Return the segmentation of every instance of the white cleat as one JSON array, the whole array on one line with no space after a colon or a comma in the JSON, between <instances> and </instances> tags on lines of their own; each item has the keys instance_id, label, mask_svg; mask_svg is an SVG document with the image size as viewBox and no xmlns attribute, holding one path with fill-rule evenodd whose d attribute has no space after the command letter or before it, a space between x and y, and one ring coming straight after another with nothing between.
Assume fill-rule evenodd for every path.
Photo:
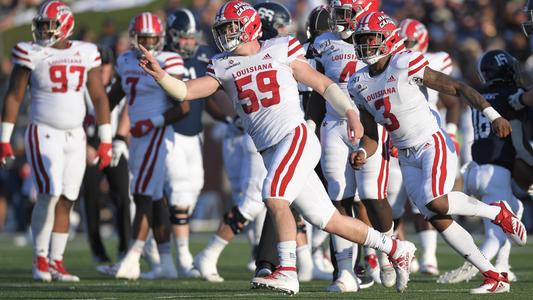
<instances>
[{"instance_id":1,"label":"white cleat","mask_svg":"<svg viewBox=\"0 0 533 300\"><path fill-rule=\"evenodd\" d=\"M416 273L420 271L421 271L421 267L417 258L415 257L414 257L411 262L411 267L410 265L411 271L409 272L413 273Z\"/></svg>"},{"instance_id":2,"label":"white cleat","mask_svg":"<svg viewBox=\"0 0 533 300\"><path fill-rule=\"evenodd\" d=\"M527 233L526 229L524 225L510 210L505 202L500 201L491 204L491 205L500 207L501 211L492 222L492 223L500 226L501 228L513 242L520 246L524 246L527 242Z\"/></svg>"},{"instance_id":3,"label":"white cleat","mask_svg":"<svg viewBox=\"0 0 533 300\"><path fill-rule=\"evenodd\" d=\"M331 281L332 279L332 273L330 272L326 272L319 269L318 267L314 266L313 267L313 272L312 279L315 280L326 280Z\"/></svg>"},{"instance_id":4,"label":"white cleat","mask_svg":"<svg viewBox=\"0 0 533 300\"><path fill-rule=\"evenodd\" d=\"M140 264L139 259L127 254L116 266L116 272L114 276L116 278L126 279L133 280L137 280L140 276Z\"/></svg>"},{"instance_id":5,"label":"white cleat","mask_svg":"<svg viewBox=\"0 0 533 300\"><path fill-rule=\"evenodd\" d=\"M396 290L401 293L406 289L408 284L410 272L410 266L416 252L416 248L414 244L408 241L399 241L398 239L395 253L390 259L393 264L396 274Z\"/></svg>"},{"instance_id":6,"label":"white cleat","mask_svg":"<svg viewBox=\"0 0 533 300\"><path fill-rule=\"evenodd\" d=\"M113 264L115 265L101 265L96 267L96 270L100 273L105 275L112 276L114 277L117 271L118 264Z\"/></svg>"},{"instance_id":7,"label":"white cleat","mask_svg":"<svg viewBox=\"0 0 533 300\"><path fill-rule=\"evenodd\" d=\"M298 283L296 268L294 267L278 267L273 273L265 277L254 277L251 282L251 289L267 289L284 293L290 295L296 295L299 291L299 281Z\"/></svg>"},{"instance_id":8,"label":"white cleat","mask_svg":"<svg viewBox=\"0 0 533 300\"><path fill-rule=\"evenodd\" d=\"M438 276L440 272L437 266L430 264L422 264L420 267L420 272L423 274L425 274L433 276Z\"/></svg>"},{"instance_id":9,"label":"white cleat","mask_svg":"<svg viewBox=\"0 0 533 300\"><path fill-rule=\"evenodd\" d=\"M195 269L198 270L202 278L210 282L222 282L225 280L218 273L216 263L216 261L210 259L205 255L203 251L195 255L193 264Z\"/></svg>"},{"instance_id":10,"label":"white cleat","mask_svg":"<svg viewBox=\"0 0 533 300\"><path fill-rule=\"evenodd\" d=\"M315 251L312 256L313 260L313 265L317 268L322 271L330 274L334 272L334 268L330 260L326 257L325 256L323 250L319 248L319 249L315 250Z\"/></svg>"},{"instance_id":11,"label":"white cleat","mask_svg":"<svg viewBox=\"0 0 533 300\"><path fill-rule=\"evenodd\" d=\"M396 282L396 273L392 264L389 259L385 253L381 253L379 258L380 270L379 275L380 273L380 278L381 284L385 287L389 288L394 286Z\"/></svg>"},{"instance_id":12,"label":"white cleat","mask_svg":"<svg viewBox=\"0 0 533 300\"><path fill-rule=\"evenodd\" d=\"M255 259L253 255L251 255L248 260L247 264L247 268L250 272L254 272L256 268L256 263Z\"/></svg>"},{"instance_id":13,"label":"white cleat","mask_svg":"<svg viewBox=\"0 0 533 300\"><path fill-rule=\"evenodd\" d=\"M189 269L183 269L178 267L178 277L187 278L201 278L201 275L199 271L193 267L192 267Z\"/></svg>"},{"instance_id":14,"label":"white cleat","mask_svg":"<svg viewBox=\"0 0 533 300\"><path fill-rule=\"evenodd\" d=\"M456 269L446 272L437 279L437 283L443 283L441 284L451 283L468 282L479 273L478 269L473 265L469 262L465 262L462 266Z\"/></svg>"},{"instance_id":15,"label":"white cleat","mask_svg":"<svg viewBox=\"0 0 533 300\"><path fill-rule=\"evenodd\" d=\"M68 282L78 282L81 280L78 276L70 274L71 273L67 272L65 268L64 269L63 261L56 260L52 260L49 264L49 270L53 280L55 281Z\"/></svg>"},{"instance_id":16,"label":"white cleat","mask_svg":"<svg viewBox=\"0 0 533 300\"><path fill-rule=\"evenodd\" d=\"M365 256L365 264L366 274L371 276L375 283L381 284L380 271L380 269L378 259L376 255L372 254L370 255Z\"/></svg>"},{"instance_id":17,"label":"white cleat","mask_svg":"<svg viewBox=\"0 0 533 300\"><path fill-rule=\"evenodd\" d=\"M37 256L33 264L32 271L32 273L33 279L39 281L48 282L52 281L52 277L49 268L48 259L42 256Z\"/></svg>"},{"instance_id":18,"label":"white cleat","mask_svg":"<svg viewBox=\"0 0 533 300\"><path fill-rule=\"evenodd\" d=\"M176 279L178 276L177 271L172 260L172 258L170 255L170 261L166 258L161 257L161 264L155 268L148 272L141 273L140 278L148 280L163 279Z\"/></svg>"},{"instance_id":19,"label":"white cleat","mask_svg":"<svg viewBox=\"0 0 533 300\"><path fill-rule=\"evenodd\" d=\"M470 294L489 294L502 293L506 293L510 292L510 285L507 277L507 273L503 272L504 273L497 273L493 271L488 271L483 273L484 277L484 281L482 285L476 288L470 290Z\"/></svg>"},{"instance_id":20,"label":"white cleat","mask_svg":"<svg viewBox=\"0 0 533 300\"><path fill-rule=\"evenodd\" d=\"M359 291L359 284L358 279L353 272L345 271L347 270L342 270L337 278L331 285L327 287L326 291L329 292L340 293L351 292L355 292Z\"/></svg>"}]
</instances>

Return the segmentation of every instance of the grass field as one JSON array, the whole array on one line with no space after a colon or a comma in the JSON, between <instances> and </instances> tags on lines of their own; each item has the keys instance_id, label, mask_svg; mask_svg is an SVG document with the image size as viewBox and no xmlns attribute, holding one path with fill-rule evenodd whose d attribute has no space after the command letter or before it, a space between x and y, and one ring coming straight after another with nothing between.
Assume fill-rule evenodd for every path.
<instances>
[{"instance_id":1,"label":"grass field","mask_svg":"<svg viewBox=\"0 0 533 300\"><path fill-rule=\"evenodd\" d=\"M108 278L96 272L89 253L87 242L80 236L69 244L65 260L71 272L80 276L82 281L78 283L38 283L31 280L31 246L19 247L13 246L13 236L0 234L0 299L164 299L187 298L238 298L261 299L286 298L286 296L265 291L255 291L249 289L250 272L245 268L249 252L249 248L245 240L239 239L229 245L220 260L219 272L227 280L223 283L217 284L196 280L125 281ZM417 274L413 275L407 291L403 294L397 294L394 289L386 289L380 286L374 286L355 294L338 295L323 292L328 282L324 281L316 281L301 284L300 293L294 297L319 299L332 298L383 299L485 299L533 299L533 245L522 248L516 248L512 250L511 262L520 281L514 284L510 294L472 297L468 293L468 289L481 283L479 276L473 282L453 285L443 285L435 283L435 278L423 277ZM439 244L438 253L441 271L457 267L463 262L449 247ZM195 235L191 246L194 254L207 242L209 235ZM114 250L114 242L109 242L108 250Z\"/></svg>"}]
</instances>

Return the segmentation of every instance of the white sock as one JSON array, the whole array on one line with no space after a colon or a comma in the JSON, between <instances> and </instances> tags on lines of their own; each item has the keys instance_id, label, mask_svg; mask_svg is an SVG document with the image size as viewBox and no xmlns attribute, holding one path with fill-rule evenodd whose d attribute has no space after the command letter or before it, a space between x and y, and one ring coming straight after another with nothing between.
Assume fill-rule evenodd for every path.
<instances>
[{"instance_id":1,"label":"white sock","mask_svg":"<svg viewBox=\"0 0 533 300\"><path fill-rule=\"evenodd\" d=\"M177 261L179 268L186 270L192 269L193 267L193 258L189 248L189 238L187 237L176 237L175 239L176 251Z\"/></svg>"},{"instance_id":2,"label":"white sock","mask_svg":"<svg viewBox=\"0 0 533 300\"><path fill-rule=\"evenodd\" d=\"M50 258L55 261L61 261L63 260L63 256L66 246L68 239L69 234L67 233L62 233L52 232L51 236L50 249Z\"/></svg>"},{"instance_id":3,"label":"white sock","mask_svg":"<svg viewBox=\"0 0 533 300\"><path fill-rule=\"evenodd\" d=\"M130 252L138 253L140 257L140 255L143 251L145 245L145 241L141 240L134 240L131 245L130 248Z\"/></svg>"},{"instance_id":4,"label":"white sock","mask_svg":"<svg viewBox=\"0 0 533 300\"><path fill-rule=\"evenodd\" d=\"M453 191L447 194L449 208L447 214L448 215L477 216L487 218L490 220L494 220L499 213L501 209L500 207L496 206L489 205L470 197L462 192Z\"/></svg>"},{"instance_id":5,"label":"white sock","mask_svg":"<svg viewBox=\"0 0 533 300\"><path fill-rule=\"evenodd\" d=\"M438 232L435 230L429 229L431 230L425 230L417 233L420 242L421 248L421 255L422 261L426 263L434 264L437 263L429 260L435 260L437 247L437 238Z\"/></svg>"},{"instance_id":6,"label":"white sock","mask_svg":"<svg viewBox=\"0 0 533 300\"><path fill-rule=\"evenodd\" d=\"M298 271L301 273L312 273L313 266L313 262L311 253L311 249L308 244L297 247L296 251L297 257L297 263Z\"/></svg>"},{"instance_id":7,"label":"white sock","mask_svg":"<svg viewBox=\"0 0 533 300\"><path fill-rule=\"evenodd\" d=\"M332 235L332 241L336 260L339 271L345 270L349 270L353 269L353 253L354 243L350 241L336 235Z\"/></svg>"},{"instance_id":8,"label":"white sock","mask_svg":"<svg viewBox=\"0 0 533 300\"><path fill-rule=\"evenodd\" d=\"M31 227L34 252L35 256L40 256L48 258L49 251L52 231L54 222L55 212L55 207L60 197L54 197L49 195L39 194L35 205L32 212L31 221Z\"/></svg>"},{"instance_id":9,"label":"white sock","mask_svg":"<svg viewBox=\"0 0 533 300\"><path fill-rule=\"evenodd\" d=\"M391 254L391 252L393 249L393 245L395 242L391 237L384 234L374 229L369 227L366 239L364 245L365 246L379 250L387 254Z\"/></svg>"},{"instance_id":10,"label":"white sock","mask_svg":"<svg viewBox=\"0 0 533 300\"><path fill-rule=\"evenodd\" d=\"M289 241L279 242L277 245L278 254L280 261L280 266L285 267L296 267L296 241L292 240L294 241Z\"/></svg>"},{"instance_id":11,"label":"white sock","mask_svg":"<svg viewBox=\"0 0 533 300\"><path fill-rule=\"evenodd\" d=\"M485 257L490 261L495 257L507 240L506 234L502 231L500 227L489 221L491 220L484 219L485 235L485 240L481 246L480 250Z\"/></svg>"},{"instance_id":12,"label":"white sock","mask_svg":"<svg viewBox=\"0 0 533 300\"><path fill-rule=\"evenodd\" d=\"M509 259L511 248L511 242L507 239L503 246L500 249L500 250L497 255L495 265L499 272L500 271L505 271L509 269L510 268Z\"/></svg>"},{"instance_id":13,"label":"white sock","mask_svg":"<svg viewBox=\"0 0 533 300\"><path fill-rule=\"evenodd\" d=\"M207 256L211 259L218 261L220 255L226 246L227 246L228 242L219 236L215 234L210 241L204 250L203 250L206 255Z\"/></svg>"},{"instance_id":14,"label":"white sock","mask_svg":"<svg viewBox=\"0 0 533 300\"><path fill-rule=\"evenodd\" d=\"M495 269L493 265L485 258L481 252L477 247L471 235L462 227L457 223L454 220L451 225L442 232L441 231L442 236L447 243L457 252L463 257L470 262L475 266L483 273L489 271L489 270L494 271Z\"/></svg>"}]
</instances>

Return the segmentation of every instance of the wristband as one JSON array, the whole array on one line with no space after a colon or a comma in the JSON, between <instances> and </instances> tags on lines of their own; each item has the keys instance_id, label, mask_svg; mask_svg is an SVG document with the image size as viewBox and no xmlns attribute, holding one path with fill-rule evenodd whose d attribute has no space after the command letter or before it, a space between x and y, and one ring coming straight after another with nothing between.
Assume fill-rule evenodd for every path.
<instances>
[{"instance_id":1,"label":"wristband","mask_svg":"<svg viewBox=\"0 0 533 300\"><path fill-rule=\"evenodd\" d=\"M164 126L165 122L165 119L163 115L158 115L158 116L150 118L150 120L155 127L160 127Z\"/></svg>"},{"instance_id":2,"label":"wristband","mask_svg":"<svg viewBox=\"0 0 533 300\"><path fill-rule=\"evenodd\" d=\"M14 123L2 122L0 126L0 142L5 143L9 143L11 138L12 133L14 128Z\"/></svg>"},{"instance_id":3,"label":"wristband","mask_svg":"<svg viewBox=\"0 0 533 300\"><path fill-rule=\"evenodd\" d=\"M456 124L452 123L447 123L446 127L446 131L447 133L452 135L456 135L458 129Z\"/></svg>"},{"instance_id":4,"label":"wristband","mask_svg":"<svg viewBox=\"0 0 533 300\"><path fill-rule=\"evenodd\" d=\"M104 124L103 124L98 127L98 134L101 143L112 143L112 129L110 124L108 123Z\"/></svg>"},{"instance_id":5,"label":"wristband","mask_svg":"<svg viewBox=\"0 0 533 300\"><path fill-rule=\"evenodd\" d=\"M482 110L482 112L484 116L485 116L489 119L491 123L498 118L499 118L502 116L491 106L488 107Z\"/></svg>"},{"instance_id":6,"label":"wristband","mask_svg":"<svg viewBox=\"0 0 533 300\"><path fill-rule=\"evenodd\" d=\"M360 147L362 148L358 148L357 151L358 153L358 151L362 151L364 153L365 157L364 159L368 158L368 156L367 152L364 148Z\"/></svg>"},{"instance_id":7,"label":"wristband","mask_svg":"<svg viewBox=\"0 0 533 300\"><path fill-rule=\"evenodd\" d=\"M187 87L185 83L181 80L175 78L165 72L165 75L157 82L168 94L179 102L183 102L187 94Z\"/></svg>"}]
</instances>

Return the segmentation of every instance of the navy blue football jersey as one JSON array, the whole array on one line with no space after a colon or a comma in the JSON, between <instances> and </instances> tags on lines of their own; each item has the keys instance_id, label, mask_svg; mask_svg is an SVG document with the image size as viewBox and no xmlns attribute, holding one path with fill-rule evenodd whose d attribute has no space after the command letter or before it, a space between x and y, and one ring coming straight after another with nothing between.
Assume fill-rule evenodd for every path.
<instances>
[{"instance_id":1,"label":"navy blue football jersey","mask_svg":"<svg viewBox=\"0 0 533 300\"><path fill-rule=\"evenodd\" d=\"M472 108L472 121L474 129L474 142L472 145L472 157L475 162L479 164L493 164L502 166L512 171L512 169L516 154L512 141L511 134L505 138L499 138L492 130L489 119L484 116L481 111ZM508 120L515 119L519 119L525 123L527 116L527 110L516 111L508 104L507 99L509 96L517 92L517 87L495 86L485 87L480 90L480 94L489 102L500 115Z\"/></svg>"},{"instance_id":2,"label":"navy blue football jersey","mask_svg":"<svg viewBox=\"0 0 533 300\"><path fill-rule=\"evenodd\" d=\"M201 119L205 104L205 99L189 101L190 111L186 117L173 124L174 131L184 135L191 136L196 135L203 131L202 121ZM194 79L205 75L209 61L214 54L209 46L200 45L197 49L194 55L189 58L184 59L185 70L183 78L185 80Z\"/></svg>"}]
</instances>

